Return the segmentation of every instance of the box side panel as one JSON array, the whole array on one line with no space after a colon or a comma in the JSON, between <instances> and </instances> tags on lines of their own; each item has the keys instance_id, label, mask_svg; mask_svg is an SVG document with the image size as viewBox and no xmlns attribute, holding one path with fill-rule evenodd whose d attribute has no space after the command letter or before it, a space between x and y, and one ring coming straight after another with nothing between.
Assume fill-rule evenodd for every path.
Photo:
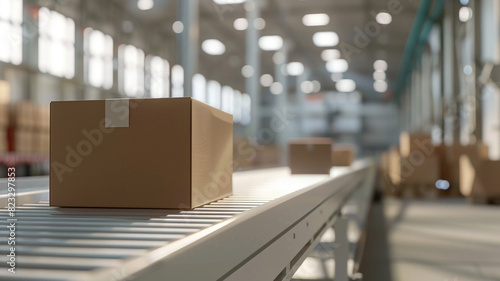
<instances>
[{"instance_id":1,"label":"box side panel","mask_svg":"<svg viewBox=\"0 0 500 281\"><path fill-rule=\"evenodd\" d=\"M192 100L192 208L196 207L232 194L232 174L233 170L232 166L233 154L233 123L231 115L217 109L195 100Z\"/></svg>"},{"instance_id":2,"label":"box side panel","mask_svg":"<svg viewBox=\"0 0 500 281\"><path fill-rule=\"evenodd\" d=\"M332 148L331 144L305 144L289 143L289 164L292 174L329 174L332 166Z\"/></svg>"},{"instance_id":3,"label":"box side panel","mask_svg":"<svg viewBox=\"0 0 500 281\"><path fill-rule=\"evenodd\" d=\"M148 99L148 100L130 100L130 126L126 128L108 128L104 127L105 101L60 102L51 104L51 139L50 204L54 206L144 208L190 208L190 132L189 99Z\"/></svg>"}]
</instances>

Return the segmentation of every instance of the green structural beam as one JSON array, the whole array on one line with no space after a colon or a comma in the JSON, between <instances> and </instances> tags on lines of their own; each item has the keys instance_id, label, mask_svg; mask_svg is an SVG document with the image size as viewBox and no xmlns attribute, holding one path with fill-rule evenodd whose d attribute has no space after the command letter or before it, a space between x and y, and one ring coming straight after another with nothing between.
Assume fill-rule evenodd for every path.
<instances>
[{"instance_id":1,"label":"green structural beam","mask_svg":"<svg viewBox=\"0 0 500 281\"><path fill-rule=\"evenodd\" d=\"M396 84L396 101L399 101L407 83L408 83L410 75L414 67L414 64L420 57L418 50L426 43L433 25L441 18L444 6L444 0L436 0L431 13L430 10L432 0L423 0L418 9L416 17L405 48L402 62Z\"/></svg>"}]
</instances>

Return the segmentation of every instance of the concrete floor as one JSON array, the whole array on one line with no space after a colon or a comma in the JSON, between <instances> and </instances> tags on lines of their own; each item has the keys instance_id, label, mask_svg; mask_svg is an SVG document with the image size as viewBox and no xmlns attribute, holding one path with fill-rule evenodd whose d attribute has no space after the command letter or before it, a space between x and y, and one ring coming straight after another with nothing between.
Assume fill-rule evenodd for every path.
<instances>
[{"instance_id":1,"label":"concrete floor","mask_svg":"<svg viewBox=\"0 0 500 281\"><path fill-rule=\"evenodd\" d=\"M470 205L464 200L453 199L426 201L415 200L409 201L403 201L389 198L373 206L368 221L368 235L360 271L363 273L364 281L466 281L481 281L500 280L500 206Z\"/></svg>"}]
</instances>

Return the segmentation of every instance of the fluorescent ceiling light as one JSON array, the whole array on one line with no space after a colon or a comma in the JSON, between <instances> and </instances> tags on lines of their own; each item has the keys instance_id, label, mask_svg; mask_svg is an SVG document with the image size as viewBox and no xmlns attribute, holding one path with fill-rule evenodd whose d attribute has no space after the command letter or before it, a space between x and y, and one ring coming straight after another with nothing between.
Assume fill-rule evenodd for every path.
<instances>
[{"instance_id":1,"label":"fluorescent ceiling light","mask_svg":"<svg viewBox=\"0 0 500 281\"><path fill-rule=\"evenodd\" d=\"M462 22L466 22L472 18L473 14L473 12L471 8L469 7L463 6L465 7L461 7L459 11L459 20Z\"/></svg>"},{"instance_id":2,"label":"fluorescent ceiling light","mask_svg":"<svg viewBox=\"0 0 500 281\"><path fill-rule=\"evenodd\" d=\"M246 2L246 0L213 0L214 2L215 3L219 5L237 4L240 4Z\"/></svg>"},{"instance_id":3,"label":"fluorescent ceiling light","mask_svg":"<svg viewBox=\"0 0 500 281\"><path fill-rule=\"evenodd\" d=\"M388 87L387 82L382 80L378 80L374 82L373 87L376 92L383 93L387 91Z\"/></svg>"},{"instance_id":4,"label":"fluorescent ceiling light","mask_svg":"<svg viewBox=\"0 0 500 281\"><path fill-rule=\"evenodd\" d=\"M333 59L335 60L331 60L326 63L326 68L329 72L334 73L342 73L347 71L348 69L348 63L346 60L342 59Z\"/></svg>"},{"instance_id":5,"label":"fluorescent ceiling light","mask_svg":"<svg viewBox=\"0 0 500 281\"><path fill-rule=\"evenodd\" d=\"M315 80L312 81L313 88L313 92L319 92L321 89L321 83L319 81Z\"/></svg>"},{"instance_id":6,"label":"fluorescent ceiling light","mask_svg":"<svg viewBox=\"0 0 500 281\"><path fill-rule=\"evenodd\" d=\"M274 35L270 35L272 36L263 36L259 38L259 42L258 43L260 48L265 51L275 51L281 49L283 45L283 40L280 36Z\"/></svg>"},{"instance_id":7,"label":"fluorescent ceiling light","mask_svg":"<svg viewBox=\"0 0 500 281\"><path fill-rule=\"evenodd\" d=\"M350 79L344 79L340 80L336 83L336 87L339 92L352 92L356 89L356 85L354 81Z\"/></svg>"},{"instance_id":8,"label":"fluorescent ceiling light","mask_svg":"<svg viewBox=\"0 0 500 281\"><path fill-rule=\"evenodd\" d=\"M152 0L138 0L137 4L138 8L138 9L143 10L149 10L153 8L154 6L154 1Z\"/></svg>"},{"instance_id":9,"label":"fluorescent ceiling light","mask_svg":"<svg viewBox=\"0 0 500 281\"><path fill-rule=\"evenodd\" d=\"M376 70L373 75L374 80L385 80L386 78L386 73L384 71L380 70Z\"/></svg>"},{"instance_id":10,"label":"fluorescent ceiling light","mask_svg":"<svg viewBox=\"0 0 500 281\"><path fill-rule=\"evenodd\" d=\"M248 27L248 22L246 18L238 18L234 21L233 25L236 30L246 30Z\"/></svg>"},{"instance_id":11,"label":"fluorescent ceiling light","mask_svg":"<svg viewBox=\"0 0 500 281\"><path fill-rule=\"evenodd\" d=\"M269 74L263 74L260 78L260 82L263 87L270 87L273 82L273 77Z\"/></svg>"},{"instance_id":12,"label":"fluorescent ceiling light","mask_svg":"<svg viewBox=\"0 0 500 281\"><path fill-rule=\"evenodd\" d=\"M249 65L246 65L242 67L242 75L247 78L248 78L254 75L253 67Z\"/></svg>"},{"instance_id":13,"label":"fluorescent ceiling light","mask_svg":"<svg viewBox=\"0 0 500 281\"><path fill-rule=\"evenodd\" d=\"M305 26L322 26L327 25L330 21L330 19L328 15L324 13L319 13L317 14L308 14L303 16L302 21Z\"/></svg>"},{"instance_id":14,"label":"fluorescent ceiling light","mask_svg":"<svg viewBox=\"0 0 500 281\"><path fill-rule=\"evenodd\" d=\"M328 32L324 31L326 32L316 32L313 36L313 43L318 47L331 47L336 46L339 42L339 38L336 32Z\"/></svg>"},{"instance_id":15,"label":"fluorescent ceiling light","mask_svg":"<svg viewBox=\"0 0 500 281\"><path fill-rule=\"evenodd\" d=\"M377 14L375 18L378 23L383 25L387 25L391 23L392 21L392 17L389 13L385 12L381 12Z\"/></svg>"},{"instance_id":16,"label":"fluorescent ceiling light","mask_svg":"<svg viewBox=\"0 0 500 281\"><path fill-rule=\"evenodd\" d=\"M174 32L174 33L179 34L183 32L184 26L182 22L180 21L175 21L172 26L172 28Z\"/></svg>"},{"instance_id":17,"label":"fluorescent ceiling light","mask_svg":"<svg viewBox=\"0 0 500 281\"><path fill-rule=\"evenodd\" d=\"M297 76L301 75L304 71L304 67L302 63L298 62L291 62L287 64L287 71L288 75L293 76Z\"/></svg>"},{"instance_id":18,"label":"fluorescent ceiling light","mask_svg":"<svg viewBox=\"0 0 500 281\"><path fill-rule=\"evenodd\" d=\"M283 90L283 88L282 84L278 82L275 82L271 84L270 89L271 93L275 95L281 94Z\"/></svg>"},{"instance_id":19,"label":"fluorescent ceiling light","mask_svg":"<svg viewBox=\"0 0 500 281\"><path fill-rule=\"evenodd\" d=\"M321 58L325 61L329 61L331 60L340 58L341 54L339 50L335 49L325 49L327 50L323 50L321 54Z\"/></svg>"},{"instance_id":20,"label":"fluorescent ceiling light","mask_svg":"<svg viewBox=\"0 0 500 281\"><path fill-rule=\"evenodd\" d=\"M313 87L314 89L313 83L310 81L303 81L300 86L300 87L302 91L303 92L307 94L308 94L312 92L313 92Z\"/></svg>"},{"instance_id":21,"label":"fluorescent ceiling light","mask_svg":"<svg viewBox=\"0 0 500 281\"><path fill-rule=\"evenodd\" d=\"M206 53L210 55L220 55L224 54L226 49L224 44L220 41L216 39L208 39L202 42L202 50Z\"/></svg>"},{"instance_id":22,"label":"fluorescent ceiling light","mask_svg":"<svg viewBox=\"0 0 500 281\"><path fill-rule=\"evenodd\" d=\"M262 18L258 18L254 20L254 27L258 30L263 30L265 28L266 24L265 20Z\"/></svg>"},{"instance_id":23,"label":"fluorescent ceiling light","mask_svg":"<svg viewBox=\"0 0 500 281\"><path fill-rule=\"evenodd\" d=\"M375 61L373 66L375 70L387 71L388 66L386 61L384 60L377 60Z\"/></svg>"}]
</instances>

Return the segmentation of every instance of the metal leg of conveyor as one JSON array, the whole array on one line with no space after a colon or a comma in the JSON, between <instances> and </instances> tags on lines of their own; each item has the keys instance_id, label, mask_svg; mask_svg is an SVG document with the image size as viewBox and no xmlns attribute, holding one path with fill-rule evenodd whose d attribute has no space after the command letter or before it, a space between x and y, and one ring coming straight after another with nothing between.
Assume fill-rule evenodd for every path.
<instances>
[{"instance_id":1,"label":"metal leg of conveyor","mask_svg":"<svg viewBox=\"0 0 500 281\"><path fill-rule=\"evenodd\" d=\"M349 246L347 236L347 230L348 220L346 216L340 216L333 226L335 233L335 270L334 281L348 281L348 272L347 267L349 251Z\"/></svg>"}]
</instances>

